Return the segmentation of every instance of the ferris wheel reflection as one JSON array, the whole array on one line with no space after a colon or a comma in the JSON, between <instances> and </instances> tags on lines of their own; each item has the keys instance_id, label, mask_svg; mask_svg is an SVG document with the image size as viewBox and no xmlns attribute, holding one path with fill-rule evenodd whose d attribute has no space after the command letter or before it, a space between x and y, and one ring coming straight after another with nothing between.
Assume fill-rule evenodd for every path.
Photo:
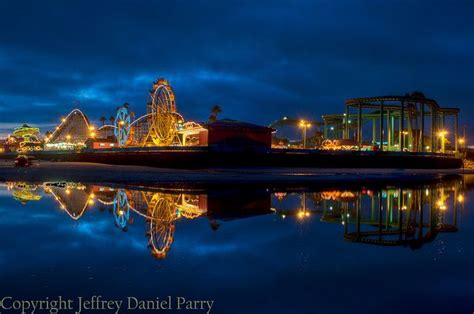
<instances>
[{"instance_id":1,"label":"ferris wheel reflection","mask_svg":"<svg viewBox=\"0 0 474 314\"><path fill-rule=\"evenodd\" d=\"M325 223L333 223L341 226L343 238L350 242L386 246L404 246L417 249L432 241L441 233L450 233L458 231L459 212L463 210L465 201L465 183L457 178L452 181L408 187L381 186L350 188L325 188L303 189L254 187L247 189L224 187L214 189L198 188L179 189L173 188L136 186L127 188L66 182L50 182L39 183L10 182L5 185L15 199L25 205L30 202L39 201L50 195L59 205L59 208L75 221L79 221L88 211L95 209L112 213L116 228L126 232L134 225L136 217L144 221L148 249L154 258L163 259L167 257L174 241L177 221L207 218L212 229L217 230L222 222L237 219L259 215L273 215L282 220L293 219L299 223Z\"/></svg>"}]
</instances>

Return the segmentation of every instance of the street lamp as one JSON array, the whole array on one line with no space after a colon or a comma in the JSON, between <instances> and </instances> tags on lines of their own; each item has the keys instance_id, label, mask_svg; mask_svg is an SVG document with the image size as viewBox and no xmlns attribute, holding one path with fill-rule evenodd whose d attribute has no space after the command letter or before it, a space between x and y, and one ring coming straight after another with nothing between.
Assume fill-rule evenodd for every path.
<instances>
[{"instance_id":1,"label":"street lamp","mask_svg":"<svg viewBox=\"0 0 474 314\"><path fill-rule=\"evenodd\" d=\"M446 137L448 133L447 131L443 130L441 131L440 131L438 135L441 139L441 147L442 153L445 153L445 147Z\"/></svg>"},{"instance_id":2,"label":"street lamp","mask_svg":"<svg viewBox=\"0 0 474 314\"><path fill-rule=\"evenodd\" d=\"M461 148L464 152L465 149L465 146L466 142L465 138L460 138L459 137L458 142L461 146Z\"/></svg>"},{"instance_id":3,"label":"street lamp","mask_svg":"<svg viewBox=\"0 0 474 314\"><path fill-rule=\"evenodd\" d=\"M305 121L306 120L301 120L299 124L299 125L302 129L303 143L303 148L307 148L306 147L307 129L311 127L311 124Z\"/></svg>"}]
</instances>

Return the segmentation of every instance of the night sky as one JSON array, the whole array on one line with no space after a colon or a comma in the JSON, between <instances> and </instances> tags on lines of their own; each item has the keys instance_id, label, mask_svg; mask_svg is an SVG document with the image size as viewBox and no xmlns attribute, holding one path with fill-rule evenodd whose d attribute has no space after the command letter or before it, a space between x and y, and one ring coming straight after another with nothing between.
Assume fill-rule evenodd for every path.
<instances>
[{"instance_id":1,"label":"night sky","mask_svg":"<svg viewBox=\"0 0 474 314\"><path fill-rule=\"evenodd\" d=\"M77 106L93 120L114 114L116 107L127 101L138 115L145 112L148 91L156 77L166 77L175 90L178 109L187 120L206 121L212 105L218 104L224 109L220 117L267 124L282 116L317 118L323 113L343 113L343 103L347 98L388 94L404 94L418 89L444 106L454 106L463 109L461 122L468 123L474 116L472 85L474 69L474 1L357 0L296 1L1 1L0 7L0 130L26 122L41 126L43 130Z\"/></svg>"}]
</instances>

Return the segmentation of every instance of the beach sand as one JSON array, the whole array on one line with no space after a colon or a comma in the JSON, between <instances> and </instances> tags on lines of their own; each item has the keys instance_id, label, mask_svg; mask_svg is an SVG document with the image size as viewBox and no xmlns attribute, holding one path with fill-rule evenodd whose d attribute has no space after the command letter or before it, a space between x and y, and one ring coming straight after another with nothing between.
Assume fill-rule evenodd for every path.
<instances>
[{"instance_id":1,"label":"beach sand","mask_svg":"<svg viewBox=\"0 0 474 314\"><path fill-rule=\"evenodd\" d=\"M458 175L465 173L474 173L474 170L452 169L447 170L379 169L329 169L307 168L251 168L199 169L170 169L136 166L122 166L91 163L35 161L33 167L23 168L15 168L12 161L0 160L0 181L27 181L34 182L57 181L94 182L127 183L147 183L151 184L166 183L199 183L210 184L233 183L237 184L252 183L301 183L355 181L362 179L366 182L382 180L388 182L392 180L420 180L438 178L445 176Z\"/></svg>"}]
</instances>

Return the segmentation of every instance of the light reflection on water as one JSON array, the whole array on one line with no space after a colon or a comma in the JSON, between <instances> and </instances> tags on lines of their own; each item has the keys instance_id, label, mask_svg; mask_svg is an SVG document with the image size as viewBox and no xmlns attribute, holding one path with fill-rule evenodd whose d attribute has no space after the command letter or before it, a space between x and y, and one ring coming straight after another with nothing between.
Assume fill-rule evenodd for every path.
<instances>
[{"instance_id":1,"label":"light reflection on water","mask_svg":"<svg viewBox=\"0 0 474 314\"><path fill-rule=\"evenodd\" d=\"M431 260L437 261L445 252L451 236L462 230L459 222L465 211L465 204L469 199L463 179L456 177L448 181L420 184L351 186L309 187L216 187L212 188L198 187L131 186L86 184L70 182L45 182L41 183L9 182L0 187L0 213L7 218L9 209L15 211L11 221L5 220L0 226L10 226L23 230L16 235L18 243L29 243L29 257L39 254L51 254L58 258L57 250L66 247L64 261L73 265L83 291L89 291L82 280L95 282L100 293L106 288L111 295L118 293L108 278L118 275L114 282L140 288L143 294L163 293L167 295L172 293L211 296L221 301L220 306L232 300L229 296L214 292L195 282L188 287L171 281L173 277L206 277L219 281L209 286L226 286L236 296L255 307L258 299L255 295L261 287L249 288L248 293L233 288L245 285L248 276L257 276L258 280L269 283L275 281L261 269L271 269L283 282L294 281L302 286L287 294L291 297L301 296L300 310L306 310L311 302L309 293L315 290L315 277L327 286L330 280L343 284L345 279L336 271L347 257L363 260L367 254L384 269L384 258L399 255L401 270L395 275L403 277L404 267L414 267L416 259L404 252L427 250ZM15 285L12 292L33 294L76 293L70 283L65 284L53 277L67 276L61 262L38 257L38 263L31 259L18 262L13 250L6 248L0 256L0 263L6 266L1 274L9 279L20 277L18 282L30 284L28 290ZM275 312L291 306L291 299L259 308L255 312ZM46 226L58 228L57 237L40 244ZM11 231L6 228L0 231L5 248L13 245ZM332 279L324 278L326 274L315 269L322 265L334 267ZM320 306L335 312L343 309L328 301L323 301ZM455 241L457 254L464 254L462 241ZM122 262L121 258L134 255L133 264ZM98 247L91 247L85 244L84 237L97 243ZM443 237L434 254L431 247L439 237ZM158 283L167 277L167 288ZM188 260L190 255L200 262L195 264ZM143 283L144 277L157 280ZM370 312L370 308L360 308L360 312ZM449 264L456 264L451 253ZM467 284L468 291L474 291L474 286ZM237 254L246 257L240 260L236 258ZM235 311L248 307L236 306ZM27 223L30 229L20 228ZM188 227L196 224L200 229ZM224 259L228 265L219 264ZM11 265L18 263L18 270ZM2 285L2 292L9 291ZM46 284L45 278L52 281ZM398 263L392 260L388 264Z\"/></svg>"}]
</instances>

